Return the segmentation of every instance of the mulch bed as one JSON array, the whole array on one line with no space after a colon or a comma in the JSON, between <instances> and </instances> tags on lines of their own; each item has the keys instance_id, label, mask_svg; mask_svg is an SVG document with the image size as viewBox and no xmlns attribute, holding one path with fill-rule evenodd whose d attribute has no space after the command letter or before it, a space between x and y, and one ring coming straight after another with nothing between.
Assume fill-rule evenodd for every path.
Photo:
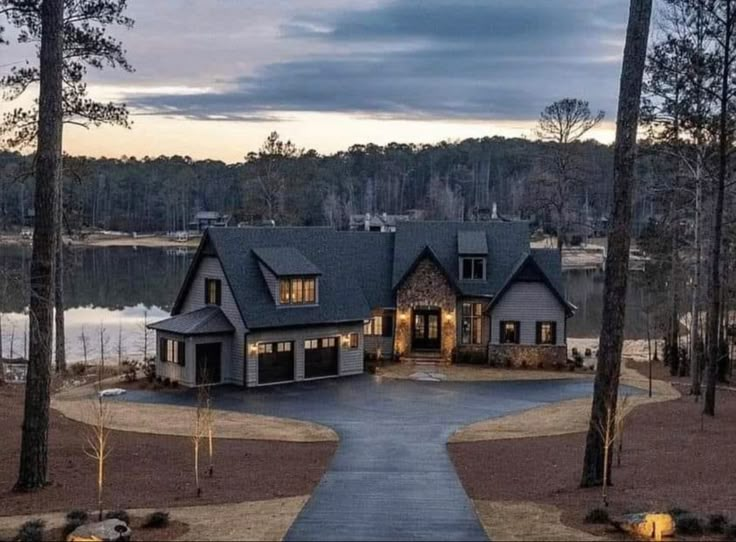
<instances>
[{"instance_id":1,"label":"mulch bed","mask_svg":"<svg viewBox=\"0 0 736 542\"><path fill-rule=\"evenodd\" d=\"M736 392L718 391L715 419L704 417L701 431L701 403L695 404L693 398L686 396L674 401L643 406L635 410L627 417L624 435L624 448L621 466L614 466L612 476L614 486L609 489L610 512L612 516L628 512L665 511L678 507L705 517L709 514L722 513L736 523L736 490L734 484L736 469ZM471 498L500 501L529 501L554 505L563 510L563 520L566 524L600 534L601 529L584 524L583 518L589 510L602 505L600 489L579 489L584 452L585 433L562 436L450 444L449 451L464 486Z\"/></svg>"},{"instance_id":2,"label":"mulch bed","mask_svg":"<svg viewBox=\"0 0 736 542\"><path fill-rule=\"evenodd\" d=\"M109 439L112 449L106 468L105 499L106 509L157 508L262 500L306 495L310 494L323 475L336 449L336 443L295 443L222 439L215 442L215 471L212 479L202 473L203 494L198 499L194 486L192 443L189 438L114 431ZM49 487L37 492L16 493L11 490L17 478L23 410L23 386L0 384L0 432L3 442L0 452L0 515L32 514L38 512L66 511L77 508L93 509L96 502L96 468L93 460L86 456L84 450L88 428L51 410L49 442Z\"/></svg>"}]
</instances>

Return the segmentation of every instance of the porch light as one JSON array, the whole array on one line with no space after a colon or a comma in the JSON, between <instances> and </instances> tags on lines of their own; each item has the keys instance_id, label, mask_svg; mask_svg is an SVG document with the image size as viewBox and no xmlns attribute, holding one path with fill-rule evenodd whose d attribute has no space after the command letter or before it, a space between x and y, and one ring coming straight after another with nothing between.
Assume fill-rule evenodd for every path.
<instances>
[{"instance_id":1,"label":"porch light","mask_svg":"<svg viewBox=\"0 0 736 542\"><path fill-rule=\"evenodd\" d=\"M250 350L251 354L256 354L258 350L258 346L257 343L254 343L250 345Z\"/></svg>"}]
</instances>

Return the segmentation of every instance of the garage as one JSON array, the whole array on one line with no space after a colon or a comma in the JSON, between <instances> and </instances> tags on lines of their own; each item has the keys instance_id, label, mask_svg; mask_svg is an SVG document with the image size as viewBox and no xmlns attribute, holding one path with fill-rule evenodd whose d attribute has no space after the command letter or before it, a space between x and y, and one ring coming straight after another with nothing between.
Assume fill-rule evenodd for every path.
<instances>
[{"instance_id":1,"label":"garage","mask_svg":"<svg viewBox=\"0 0 736 542\"><path fill-rule=\"evenodd\" d=\"M286 382L294 381L294 351L292 342L277 342L275 343L260 343L258 346L258 380L259 384Z\"/></svg>"},{"instance_id":2,"label":"garage","mask_svg":"<svg viewBox=\"0 0 736 542\"><path fill-rule=\"evenodd\" d=\"M311 339L305 340L305 378L314 378L338 375L338 339L335 337L326 337L328 338Z\"/></svg>"}]
</instances>

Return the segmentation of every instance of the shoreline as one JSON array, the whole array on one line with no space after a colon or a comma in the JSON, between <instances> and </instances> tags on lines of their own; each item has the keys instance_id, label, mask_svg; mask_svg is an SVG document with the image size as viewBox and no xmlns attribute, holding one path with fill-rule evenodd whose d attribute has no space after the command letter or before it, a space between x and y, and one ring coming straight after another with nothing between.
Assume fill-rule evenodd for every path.
<instances>
[{"instance_id":1,"label":"shoreline","mask_svg":"<svg viewBox=\"0 0 736 542\"><path fill-rule=\"evenodd\" d=\"M91 247L95 248L116 247L126 247L135 248L139 247L160 248L184 248L188 249L197 247L201 238L199 235L190 237L187 241L179 241L166 235L157 235L144 234L135 236L128 234L115 234L93 233L80 238L72 238L64 235L63 241L66 247ZM19 234L12 234L2 233L0 237L0 246L31 246L32 240Z\"/></svg>"}]
</instances>

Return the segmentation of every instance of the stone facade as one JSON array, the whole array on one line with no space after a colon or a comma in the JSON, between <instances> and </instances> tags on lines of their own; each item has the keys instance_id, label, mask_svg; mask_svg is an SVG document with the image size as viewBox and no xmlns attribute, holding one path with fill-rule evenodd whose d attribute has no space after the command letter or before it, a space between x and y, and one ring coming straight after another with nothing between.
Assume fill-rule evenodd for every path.
<instances>
[{"instance_id":1,"label":"stone facade","mask_svg":"<svg viewBox=\"0 0 736 542\"><path fill-rule=\"evenodd\" d=\"M506 344L497 345L489 344L488 349L488 355L489 363L493 366L513 368L544 369L560 369L566 367L567 357L567 346L547 345L528 345Z\"/></svg>"},{"instance_id":2,"label":"stone facade","mask_svg":"<svg viewBox=\"0 0 736 542\"><path fill-rule=\"evenodd\" d=\"M417 266L414 271L404 282L397 292L397 315L395 341L395 351L400 357L411 353L411 329L412 309L419 307L438 307L441 312L441 353L444 361L450 361L457 342L456 327L456 292L444 274L429 258L425 258Z\"/></svg>"}]
</instances>

